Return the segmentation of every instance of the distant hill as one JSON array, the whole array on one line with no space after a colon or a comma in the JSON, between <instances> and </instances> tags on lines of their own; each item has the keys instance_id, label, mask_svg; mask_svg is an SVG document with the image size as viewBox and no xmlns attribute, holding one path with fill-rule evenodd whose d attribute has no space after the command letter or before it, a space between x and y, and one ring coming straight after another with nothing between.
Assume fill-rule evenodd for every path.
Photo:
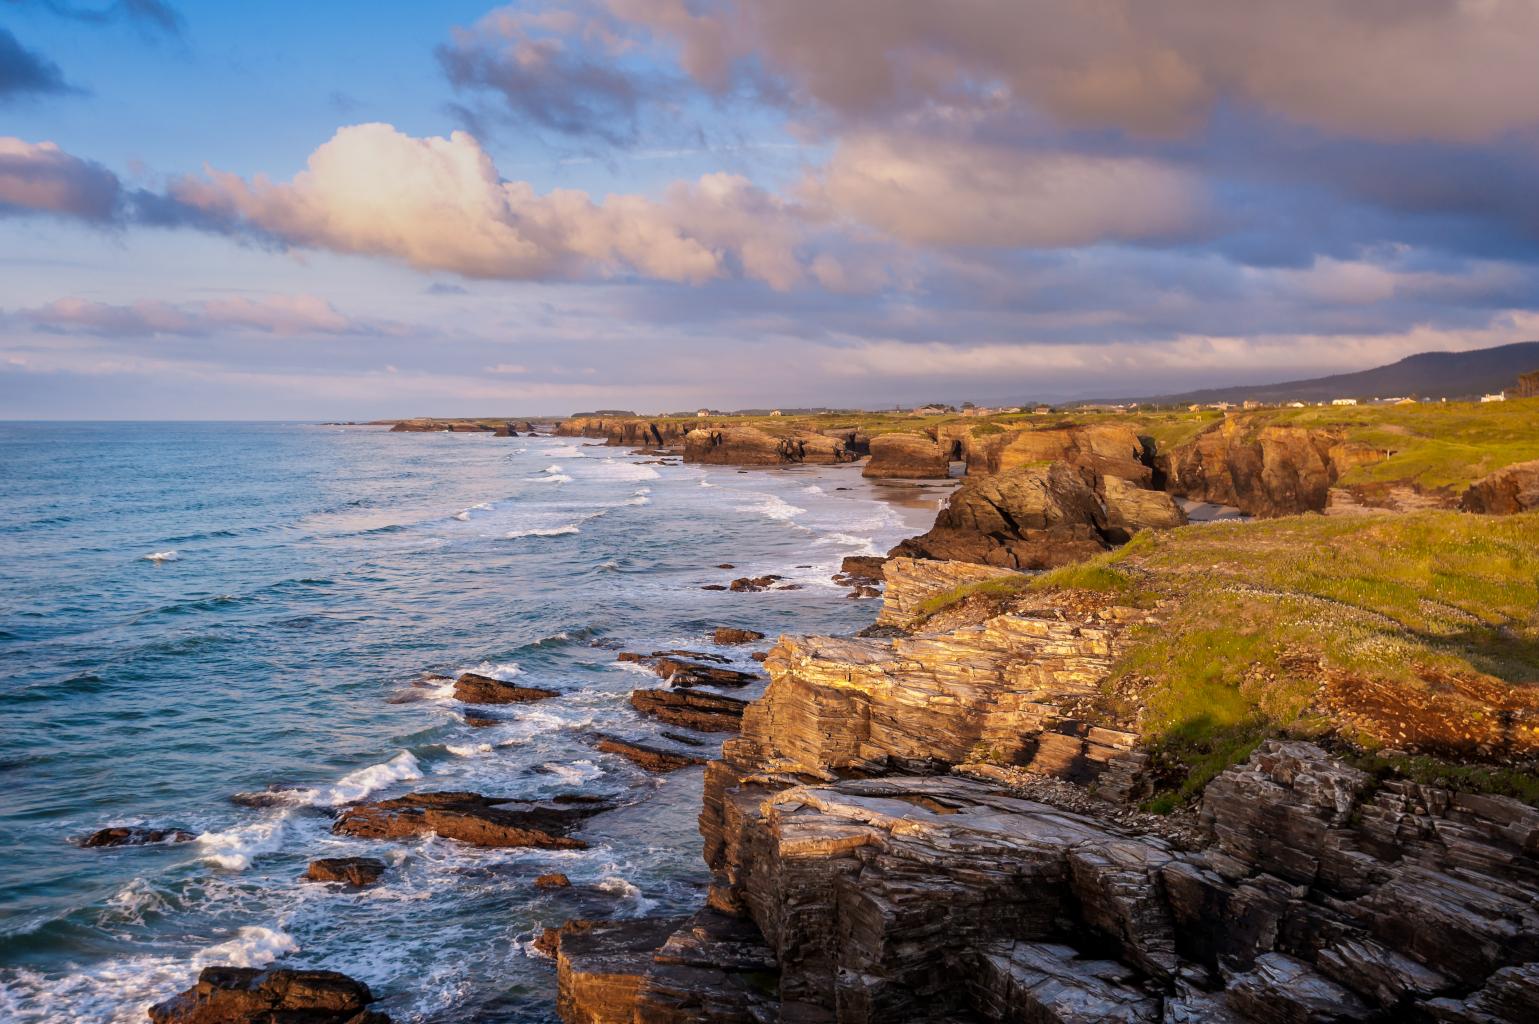
<instances>
[{"instance_id":1,"label":"distant hill","mask_svg":"<svg viewBox=\"0 0 1539 1024\"><path fill-rule=\"evenodd\" d=\"M1312 402L1329 401L1338 397L1366 399L1405 396L1438 399L1469 398L1515 388L1519 374L1539 369L1539 341L1531 341L1463 352L1430 352L1414 355L1392 364L1367 370L1312 379L1260 385L1212 388L1171 395L1138 398L1139 402L1169 404L1237 403L1250 400L1272 403L1295 401Z\"/></svg>"}]
</instances>

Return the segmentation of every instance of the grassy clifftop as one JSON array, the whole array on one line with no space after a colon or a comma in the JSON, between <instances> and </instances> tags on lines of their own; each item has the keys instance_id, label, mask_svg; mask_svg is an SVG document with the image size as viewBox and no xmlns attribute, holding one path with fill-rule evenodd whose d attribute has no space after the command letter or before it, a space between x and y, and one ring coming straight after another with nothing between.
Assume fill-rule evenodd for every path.
<instances>
[{"instance_id":1,"label":"grassy clifftop","mask_svg":"<svg viewBox=\"0 0 1539 1024\"><path fill-rule=\"evenodd\" d=\"M1141 535L1118 551L1044 575L991 582L939 597L930 611L975 594L998 607L1026 590L1157 609L1157 625L1139 628L1103 688L1106 720L1136 727L1154 752L1167 806L1200 790L1222 768L1246 756L1263 737L1280 734L1332 737L1354 749L1373 767L1457 779L1467 787L1539 801L1539 779L1529 770L1539 751L1539 512L1500 518L1433 511L1385 517L1292 517L1267 521L1201 525Z\"/></svg>"}]
</instances>

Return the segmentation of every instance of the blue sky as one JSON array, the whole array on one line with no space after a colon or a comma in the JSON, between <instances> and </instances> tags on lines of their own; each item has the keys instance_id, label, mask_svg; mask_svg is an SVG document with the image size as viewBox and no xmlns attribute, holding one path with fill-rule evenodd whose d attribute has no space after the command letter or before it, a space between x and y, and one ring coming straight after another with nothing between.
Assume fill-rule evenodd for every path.
<instances>
[{"instance_id":1,"label":"blue sky","mask_svg":"<svg viewBox=\"0 0 1539 1024\"><path fill-rule=\"evenodd\" d=\"M1539 61L1539 7L1524 0L1308 0L1278 8L1193 0L979 0L947 7L920 0L583 0L566 3L196 3L173 0L0 0L0 417L330 418L823 404L875 406L932 399L992 401L1134 393L1355 369L1429 349L1471 348L1539 337Z\"/></svg>"}]
</instances>

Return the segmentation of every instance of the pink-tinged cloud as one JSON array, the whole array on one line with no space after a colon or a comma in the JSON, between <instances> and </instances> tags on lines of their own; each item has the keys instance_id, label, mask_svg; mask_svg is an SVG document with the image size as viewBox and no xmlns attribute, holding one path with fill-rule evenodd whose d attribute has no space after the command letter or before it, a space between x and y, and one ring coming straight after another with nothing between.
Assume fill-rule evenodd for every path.
<instances>
[{"instance_id":1,"label":"pink-tinged cloud","mask_svg":"<svg viewBox=\"0 0 1539 1024\"><path fill-rule=\"evenodd\" d=\"M251 333L289 337L331 335L366 335L398 332L399 326L390 322L359 320L343 315L325 300L309 295L276 295L257 299L238 297L183 304L147 300L126 304L101 303L74 297L63 298L39 307L16 310L4 315L9 319L52 331L110 336L204 336L223 333Z\"/></svg>"},{"instance_id":2,"label":"pink-tinged cloud","mask_svg":"<svg viewBox=\"0 0 1539 1024\"><path fill-rule=\"evenodd\" d=\"M0 137L0 215L10 212L34 212L58 214L95 222L109 222L117 216L122 196L121 184L115 174L100 165L68 154L51 142L30 143L15 137Z\"/></svg>"},{"instance_id":3,"label":"pink-tinged cloud","mask_svg":"<svg viewBox=\"0 0 1539 1024\"><path fill-rule=\"evenodd\" d=\"M796 219L785 203L737 176L718 174L672 185L659 200L636 195L611 195L599 202L580 190L559 189L540 195L526 182L502 180L490 157L471 134L457 131L447 138L413 138L383 123L344 127L310 156L305 170L286 183L211 170L199 178L183 178L172 185L169 198L216 226L259 233L285 244L392 258L423 270L446 270L474 277L520 279L573 277L588 273L627 274L694 284L737 272L785 288L799 280Z\"/></svg>"},{"instance_id":4,"label":"pink-tinged cloud","mask_svg":"<svg viewBox=\"0 0 1539 1024\"><path fill-rule=\"evenodd\" d=\"M918 0L606 0L617 23L645 27L676 44L682 65L701 85L725 93L741 78L772 73L795 103L813 103L845 119L868 120L928 106L953 113L1023 103L1077 126L1113 126L1141 133L1170 134L1191 130L1224 101L1249 105L1329 131L1368 138L1480 141L1539 126L1539 63L1531 54L1539 32L1539 5L1530 0L1291 0L1285 3L1247 3L1234 0L973 0L952 4Z\"/></svg>"},{"instance_id":5,"label":"pink-tinged cloud","mask_svg":"<svg viewBox=\"0 0 1539 1024\"><path fill-rule=\"evenodd\" d=\"M1206 216L1204 190L1199 176L1152 159L1025 151L1001 146L898 135L865 134L841 140L828 166L815 173L805 186L808 194L834 211L909 243L921 245L1038 248L1076 246L1111 240L1170 240L1190 237Z\"/></svg>"}]
</instances>

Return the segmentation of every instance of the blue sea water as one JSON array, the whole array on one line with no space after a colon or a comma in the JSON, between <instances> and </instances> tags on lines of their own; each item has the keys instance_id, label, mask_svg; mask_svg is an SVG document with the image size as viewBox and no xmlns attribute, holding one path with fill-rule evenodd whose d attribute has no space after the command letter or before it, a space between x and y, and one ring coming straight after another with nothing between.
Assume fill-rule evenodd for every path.
<instances>
[{"instance_id":1,"label":"blue sea water","mask_svg":"<svg viewBox=\"0 0 1539 1024\"><path fill-rule=\"evenodd\" d=\"M291 424L0 424L0 1020L143 1022L145 1006L188 986L205 963L335 968L367 982L398 1021L553 1021L553 969L529 945L541 928L571 917L629 916L698 906L706 882L697 830L701 769L654 777L590 746L595 730L657 743L659 727L629 709L628 692L659 681L616 663L615 651L704 646L716 624L779 632L840 632L869 624L875 609L827 581L843 555L884 550L934 513L884 500L850 468L757 471L648 464L644 457L567 438L514 438ZM417 789L465 789L520 798L579 792L614 797L622 806L586 823L584 851L482 850L445 840L367 841L330 835L331 811L351 801ZM497 726L472 728L445 687L423 677L469 669L560 690L557 700L496 710ZM353 893L298 880L311 858L374 855L391 865L381 885ZM196 842L115 849L81 849L72 839L115 824L186 828ZM701 585L773 571L803 587L746 595L703 591ZM241 807L229 797L278 785L292 791L278 807ZM537 891L531 880L547 870L568 874L571 890ZM723 650L749 669L748 648Z\"/></svg>"}]
</instances>

